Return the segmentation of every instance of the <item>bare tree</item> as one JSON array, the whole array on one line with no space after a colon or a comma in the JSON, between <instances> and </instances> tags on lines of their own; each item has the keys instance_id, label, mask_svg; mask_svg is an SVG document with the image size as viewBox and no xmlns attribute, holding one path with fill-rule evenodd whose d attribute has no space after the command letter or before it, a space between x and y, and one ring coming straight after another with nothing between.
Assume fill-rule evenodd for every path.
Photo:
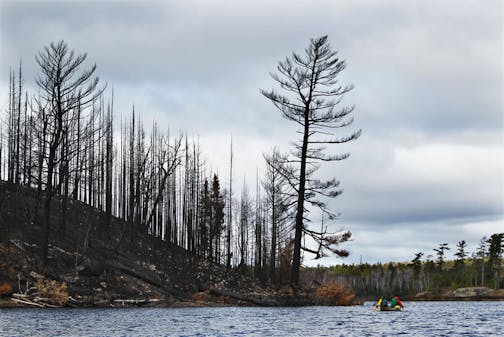
<instances>
[{"instance_id":1,"label":"bare tree","mask_svg":"<svg viewBox=\"0 0 504 337\"><path fill-rule=\"evenodd\" d=\"M113 97L112 101L108 107L106 121L106 155L105 153L106 161L106 178L105 195L106 213L105 228L106 238L108 239L110 235L110 230L112 215L112 209L113 203L112 199L113 191L113 129Z\"/></svg>"},{"instance_id":2,"label":"bare tree","mask_svg":"<svg viewBox=\"0 0 504 337\"><path fill-rule=\"evenodd\" d=\"M160 178L157 195L153 200L153 205L151 206L151 210L146 222L147 227L151 224L159 203L162 199L165 187L167 186L167 180L175 171L181 163L180 149L182 143L183 137L181 134L174 142L173 147L169 143L169 139L164 139L162 136L160 140L164 145L160 151L157 161L158 167L157 166L158 172L157 174Z\"/></svg>"},{"instance_id":3,"label":"bare tree","mask_svg":"<svg viewBox=\"0 0 504 337\"><path fill-rule=\"evenodd\" d=\"M262 94L272 102L281 112L283 117L298 124L300 128L301 140L294 144L292 159L286 159L286 163L297 166L290 169L289 178L297 194L297 207L295 221L295 232L291 281L291 285L295 287L299 282L299 271L301 263L302 238L304 234L315 236L318 242L324 242L328 245L321 245L317 251L317 257L323 256L322 248L328 248L336 254L346 254L332 246L340 242L327 233L308 230L305 214L308 212L305 203L321 208L332 219L336 215L329 211L326 204L316 198L316 196L335 197L342 192L339 188L339 182L335 179L324 181L314 179L312 175L319 167L320 162L338 161L347 158L350 154L334 155L327 155L323 152L328 144L339 144L351 141L359 137L361 131L355 131L346 136L340 137L335 135L337 129L347 126L353 122L348 117L355 108L351 107L337 108L344 95L354 87L339 85L337 77L346 65L345 61L339 59L328 42L327 35L319 38L311 39L304 55L293 53L291 57L279 62L277 69L279 74L270 74L286 94L280 94L273 90L269 91L261 90Z\"/></svg>"},{"instance_id":4,"label":"bare tree","mask_svg":"<svg viewBox=\"0 0 504 337\"><path fill-rule=\"evenodd\" d=\"M252 214L252 209L253 205L249 195L248 189L244 180L240 202L240 208L238 230L238 240L237 244L240 257L239 265L241 268L245 267L248 258L249 236L250 225Z\"/></svg>"},{"instance_id":5,"label":"bare tree","mask_svg":"<svg viewBox=\"0 0 504 337\"><path fill-rule=\"evenodd\" d=\"M17 115L16 108L16 88L15 75L13 71L11 71L9 81L9 98L8 121L8 129L7 127L8 137L7 141L8 149L7 159L8 171L8 181L12 183L14 182L15 170L15 145L16 135L15 137Z\"/></svg>"},{"instance_id":6,"label":"bare tree","mask_svg":"<svg viewBox=\"0 0 504 337\"><path fill-rule=\"evenodd\" d=\"M226 230L226 265L227 269L231 269L231 262L232 256L231 247L232 225L232 200L233 192L232 188L233 174L233 145L232 138L231 136L230 145L230 164L229 185L228 202L227 221L228 219Z\"/></svg>"},{"instance_id":7,"label":"bare tree","mask_svg":"<svg viewBox=\"0 0 504 337\"><path fill-rule=\"evenodd\" d=\"M48 155L46 163L47 168L43 220L42 241L41 245L43 263L47 262L51 200L56 190L53 184L54 171L58 162L57 154L64 137L64 122L68 113L74 110L80 105L81 109L86 107L102 94L104 89L98 87L99 79L93 76L97 65L92 65L89 69L81 70L88 54L76 55L74 51L69 49L64 40L48 45L35 57L40 69L40 74L35 80L41 92L40 100L47 103L47 112L49 120L47 132L48 138Z\"/></svg>"},{"instance_id":8,"label":"bare tree","mask_svg":"<svg viewBox=\"0 0 504 337\"><path fill-rule=\"evenodd\" d=\"M20 170L20 147L21 129L20 131L21 123L21 111L22 99L21 101L22 93L22 64L20 60L19 69L17 100L17 107L16 109L17 113L16 124L16 128L15 135L16 133L15 150L15 178L14 183L20 185L20 177L21 173Z\"/></svg>"},{"instance_id":9,"label":"bare tree","mask_svg":"<svg viewBox=\"0 0 504 337\"><path fill-rule=\"evenodd\" d=\"M281 229L285 223L296 200L289 187L286 179L279 170L281 155L276 147L270 155L264 155L265 160L267 165L264 179L262 185L265 191L265 202L267 206L267 212L269 212L269 219L271 227L270 232L271 240L269 264L269 277L274 283L278 283L279 279L277 272L280 266L280 253L282 240L281 235Z\"/></svg>"}]
</instances>

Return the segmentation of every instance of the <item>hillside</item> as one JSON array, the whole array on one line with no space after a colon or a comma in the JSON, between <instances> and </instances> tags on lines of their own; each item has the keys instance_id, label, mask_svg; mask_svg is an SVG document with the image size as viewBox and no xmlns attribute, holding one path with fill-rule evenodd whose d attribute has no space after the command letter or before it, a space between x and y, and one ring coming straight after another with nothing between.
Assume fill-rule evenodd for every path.
<instances>
[{"instance_id":1,"label":"hillside","mask_svg":"<svg viewBox=\"0 0 504 337\"><path fill-rule=\"evenodd\" d=\"M135 305L158 306L228 305L290 305L333 304L325 298L316 297L316 290L302 291L294 297L289 289L274 290L264 285L260 286L254 280L235 269L227 270L224 266L210 262L195 255L178 246L170 244L150 235L138 226L134 228L117 218L113 218L107 236L103 229L104 213L81 202L71 200L67 204L65 229L62 233L62 219L58 197L53 198L48 264L43 265L40 256L41 227L35 214L36 191L0 181L0 295L5 295L0 305L7 306L17 305L98 306L102 307ZM346 291L337 290L348 303L355 297Z\"/></svg>"},{"instance_id":2,"label":"hillside","mask_svg":"<svg viewBox=\"0 0 504 337\"><path fill-rule=\"evenodd\" d=\"M11 284L16 292L24 292L37 283L55 281L59 287L65 282L69 296L68 304L109 306L119 303L158 303L164 305L170 305L190 299L192 294L215 288L230 290L239 287L246 291L254 287L252 280L192 255L180 247L169 244L151 236L138 228L132 231L126 231L127 224L117 219L112 220L109 237L106 238L101 227L104 217L103 213L83 203L69 200L65 230L62 234L60 225L61 221L58 198L54 197L50 234L50 245L47 265L43 266L39 257L40 250L39 239L42 230L34 213L36 197L35 190L0 182L0 229L1 237L0 250L1 282Z\"/></svg>"}]
</instances>

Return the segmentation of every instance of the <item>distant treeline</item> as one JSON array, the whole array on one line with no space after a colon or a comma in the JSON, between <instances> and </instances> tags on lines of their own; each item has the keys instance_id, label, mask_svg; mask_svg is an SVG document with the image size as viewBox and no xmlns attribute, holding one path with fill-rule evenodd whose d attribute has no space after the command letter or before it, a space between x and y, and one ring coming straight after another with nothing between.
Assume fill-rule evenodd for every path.
<instances>
[{"instance_id":1,"label":"distant treeline","mask_svg":"<svg viewBox=\"0 0 504 337\"><path fill-rule=\"evenodd\" d=\"M424 252L418 252L410 262L400 263L355 264L349 265L344 264L327 267L305 268L302 275L305 281L316 281L322 283L329 283L333 282L348 285L360 296L376 296L397 294L402 295L413 295L423 291L441 288L454 288L474 286L485 286L497 289L504 288L503 248L504 240L504 233L495 233L488 238L483 236L476 250L470 254L467 250L467 243L463 240L458 242L455 254L456 260L445 260L446 252L450 247L445 243L440 244L434 251L435 259L430 254L423 260Z\"/></svg>"}]
</instances>

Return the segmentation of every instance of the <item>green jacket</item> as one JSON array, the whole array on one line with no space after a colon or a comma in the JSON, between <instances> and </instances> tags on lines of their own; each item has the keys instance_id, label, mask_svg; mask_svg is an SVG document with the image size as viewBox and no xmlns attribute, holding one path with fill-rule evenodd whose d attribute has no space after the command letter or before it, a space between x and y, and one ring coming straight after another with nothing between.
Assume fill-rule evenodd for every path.
<instances>
[{"instance_id":1,"label":"green jacket","mask_svg":"<svg viewBox=\"0 0 504 337\"><path fill-rule=\"evenodd\" d=\"M390 301L391 307L394 307L398 305L398 302L396 298L392 298L391 303Z\"/></svg>"}]
</instances>

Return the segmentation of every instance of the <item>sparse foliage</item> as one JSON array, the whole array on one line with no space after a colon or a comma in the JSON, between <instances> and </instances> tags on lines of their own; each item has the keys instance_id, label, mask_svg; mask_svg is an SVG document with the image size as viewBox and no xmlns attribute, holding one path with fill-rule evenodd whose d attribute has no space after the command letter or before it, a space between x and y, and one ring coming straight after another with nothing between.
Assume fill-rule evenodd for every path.
<instances>
[{"instance_id":1,"label":"sparse foliage","mask_svg":"<svg viewBox=\"0 0 504 337\"><path fill-rule=\"evenodd\" d=\"M322 181L313 177L322 162L340 161L347 158L350 154L328 155L324 152L327 145L349 142L360 137L360 131L356 131L344 136L337 136L336 131L351 124L353 120L350 116L354 109L353 107L339 107L344 94L353 89L351 85L343 86L339 84L338 75L346 66L345 61L339 58L328 42L327 36L312 39L303 56L296 53L277 64L277 73L270 74L282 90L282 94L274 90L269 91L261 90L262 94L272 102L284 118L297 124L302 139L293 144L292 157L284 156L280 161L277 168L288 180L297 197L295 222L294 252L291 276L291 285L298 285L302 248L302 236L307 235L312 236L319 245L315 256L320 257L324 255L322 252L325 248L337 254L341 251L331 247L342 242L340 239L349 237L349 233L339 237L329 236L324 228L319 232L308 228L307 206L321 209L331 220L338 216L330 211L326 203L318 197L334 198L342 193L339 181L333 178L326 181Z\"/></svg>"},{"instance_id":2,"label":"sparse foliage","mask_svg":"<svg viewBox=\"0 0 504 337\"><path fill-rule=\"evenodd\" d=\"M446 251L450 250L447 243L441 243L438 248L433 249L436 253L437 257L437 261L436 261L440 269L441 267L442 269L445 259L445 257Z\"/></svg>"}]
</instances>

